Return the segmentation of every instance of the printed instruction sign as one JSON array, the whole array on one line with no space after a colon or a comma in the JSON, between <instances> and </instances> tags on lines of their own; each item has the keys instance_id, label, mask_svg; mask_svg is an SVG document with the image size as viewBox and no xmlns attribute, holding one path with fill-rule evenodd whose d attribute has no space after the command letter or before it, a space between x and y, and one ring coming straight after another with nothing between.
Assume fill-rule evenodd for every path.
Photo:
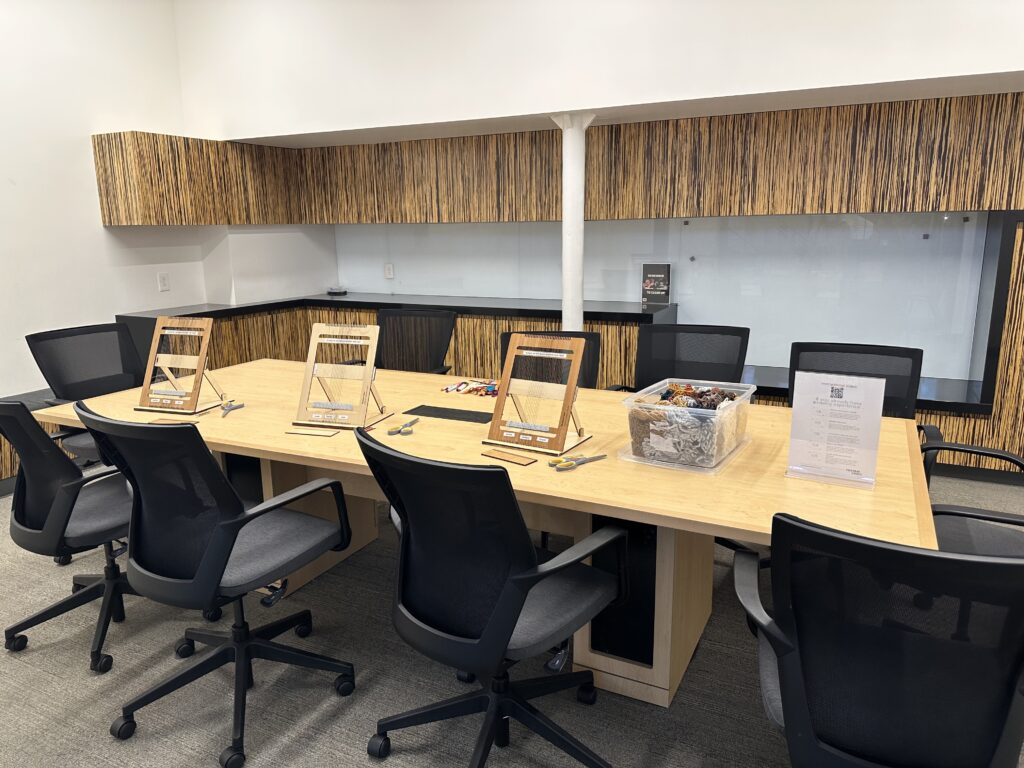
<instances>
[{"instance_id":1,"label":"printed instruction sign","mask_svg":"<svg viewBox=\"0 0 1024 768\"><path fill-rule=\"evenodd\" d=\"M799 371L795 374L791 436L787 476L871 488L875 482L878 447L885 387L885 380L881 378L815 373Z\"/></svg>"},{"instance_id":2,"label":"printed instruction sign","mask_svg":"<svg viewBox=\"0 0 1024 768\"><path fill-rule=\"evenodd\" d=\"M671 303L671 291L670 284L671 264L643 264L642 271L642 281L641 302L645 307L666 305Z\"/></svg>"}]
</instances>

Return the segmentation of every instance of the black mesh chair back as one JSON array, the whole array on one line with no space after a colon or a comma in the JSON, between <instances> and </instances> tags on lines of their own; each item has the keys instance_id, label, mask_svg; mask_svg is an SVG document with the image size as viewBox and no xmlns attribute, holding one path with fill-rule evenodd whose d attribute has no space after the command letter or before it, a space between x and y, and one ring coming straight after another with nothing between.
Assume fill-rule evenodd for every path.
<instances>
[{"instance_id":1,"label":"black mesh chair back","mask_svg":"<svg viewBox=\"0 0 1024 768\"><path fill-rule=\"evenodd\" d=\"M578 387L596 388L600 361L601 338L599 333L593 332L553 331L530 331L527 335L551 338L582 338L586 341L579 374ZM503 366L508 349L512 332L501 332L500 337L501 366ZM543 381L548 381L551 376L535 377L530 380ZM567 383L562 380L556 383Z\"/></svg>"},{"instance_id":2,"label":"black mesh chair back","mask_svg":"<svg viewBox=\"0 0 1024 768\"><path fill-rule=\"evenodd\" d=\"M791 351L789 386L789 402L791 406L796 372L801 371L885 378L885 392L883 406L883 415L914 419L920 379L923 351L919 349L878 345L861 345L855 344L797 342L792 344Z\"/></svg>"},{"instance_id":3,"label":"black mesh chair back","mask_svg":"<svg viewBox=\"0 0 1024 768\"><path fill-rule=\"evenodd\" d=\"M61 487L82 477L82 472L49 436L21 402L0 402L0 435L10 442L20 461L12 503L12 522L32 531L41 531L46 523Z\"/></svg>"},{"instance_id":4,"label":"black mesh chair back","mask_svg":"<svg viewBox=\"0 0 1024 768\"><path fill-rule=\"evenodd\" d=\"M729 382L741 382L749 336L749 328L721 326L685 325L650 325L639 326L636 365L635 389L639 390L668 378Z\"/></svg>"},{"instance_id":5,"label":"black mesh chair back","mask_svg":"<svg viewBox=\"0 0 1024 768\"><path fill-rule=\"evenodd\" d=\"M437 660L457 668L492 672L506 647L522 605L511 612L496 610L500 602L510 599L508 577L537 567L536 554L506 471L502 467L456 465L416 458L394 451L358 429L356 435L369 468L403 523L395 615L396 628L410 645ZM497 627L491 619L510 612L511 623ZM525 599L525 594L511 597L512 601Z\"/></svg>"},{"instance_id":6,"label":"black mesh chair back","mask_svg":"<svg viewBox=\"0 0 1024 768\"><path fill-rule=\"evenodd\" d=\"M143 367L127 326L119 323L110 323L42 332L26 336L27 343L47 384L57 398L70 401L90 398L109 393L141 386L144 374Z\"/></svg>"},{"instance_id":7,"label":"black mesh chair back","mask_svg":"<svg viewBox=\"0 0 1024 768\"><path fill-rule=\"evenodd\" d=\"M430 373L439 373L446 371L444 361L454 330L456 316L454 312L438 310L410 309L379 309L377 316L377 322L380 328L376 361L377 368Z\"/></svg>"},{"instance_id":8,"label":"black mesh chair back","mask_svg":"<svg viewBox=\"0 0 1024 768\"><path fill-rule=\"evenodd\" d=\"M795 650L780 657L779 670L786 733L794 766L928 766L932 768L986 768L1017 766L1024 729L1024 560L956 555L887 544L827 529L781 514L774 519L772 535L772 588L775 622ZM918 608L914 598L923 593L934 597L930 605Z\"/></svg>"},{"instance_id":9,"label":"black mesh chair back","mask_svg":"<svg viewBox=\"0 0 1024 768\"><path fill-rule=\"evenodd\" d=\"M130 481L135 495L129 538L128 569L130 581L140 594L162 602L183 607L205 608L215 596L236 536L219 523L239 518L244 512L243 505L193 424L155 425L122 422L99 416L79 402L74 409L103 450Z\"/></svg>"}]
</instances>

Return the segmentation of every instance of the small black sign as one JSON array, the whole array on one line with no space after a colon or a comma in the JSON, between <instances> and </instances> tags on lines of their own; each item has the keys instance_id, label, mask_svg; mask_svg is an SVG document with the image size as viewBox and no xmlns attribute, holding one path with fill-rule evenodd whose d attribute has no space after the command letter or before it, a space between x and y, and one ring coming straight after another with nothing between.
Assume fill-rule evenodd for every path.
<instances>
[{"instance_id":1,"label":"small black sign","mask_svg":"<svg viewBox=\"0 0 1024 768\"><path fill-rule=\"evenodd\" d=\"M671 303L670 294L670 264L644 264L642 271L642 284L641 301L643 305L666 305Z\"/></svg>"}]
</instances>

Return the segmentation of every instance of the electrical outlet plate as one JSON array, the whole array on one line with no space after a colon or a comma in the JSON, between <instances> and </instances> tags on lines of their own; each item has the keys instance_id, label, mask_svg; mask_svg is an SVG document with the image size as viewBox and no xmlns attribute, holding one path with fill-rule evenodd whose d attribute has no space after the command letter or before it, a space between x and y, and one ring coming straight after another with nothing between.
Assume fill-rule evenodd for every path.
<instances>
[{"instance_id":1,"label":"electrical outlet plate","mask_svg":"<svg viewBox=\"0 0 1024 768\"><path fill-rule=\"evenodd\" d=\"M157 275L158 292L168 292L170 289L169 274L165 272L159 272Z\"/></svg>"},{"instance_id":2,"label":"electrical outlet plate","mask_svg":"<svg viewBox=\"0 0 1024 768\"><path fill-rule=\"evenodd\" d=\"M384 275L385 279L394 279L394 265L390 263L384 264Z\"/></svg>"}]
</instances>

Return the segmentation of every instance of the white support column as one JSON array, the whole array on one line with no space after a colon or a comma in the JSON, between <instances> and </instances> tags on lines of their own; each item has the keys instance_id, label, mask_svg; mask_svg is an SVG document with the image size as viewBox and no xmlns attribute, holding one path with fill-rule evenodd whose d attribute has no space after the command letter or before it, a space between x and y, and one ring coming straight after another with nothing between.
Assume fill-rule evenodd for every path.
<instances>
[{"instance_id":1,"label":"white support column","mask_svg":"<svg viewBox=\"0 0 1024 768\"><path fill-rule=\"evenodd\" d=\"M562 330L583 331L583 282L584 226L586 129L595 117L592 113L567 113L551 117L562 131Z\"/></svg>"}]
</instances>

